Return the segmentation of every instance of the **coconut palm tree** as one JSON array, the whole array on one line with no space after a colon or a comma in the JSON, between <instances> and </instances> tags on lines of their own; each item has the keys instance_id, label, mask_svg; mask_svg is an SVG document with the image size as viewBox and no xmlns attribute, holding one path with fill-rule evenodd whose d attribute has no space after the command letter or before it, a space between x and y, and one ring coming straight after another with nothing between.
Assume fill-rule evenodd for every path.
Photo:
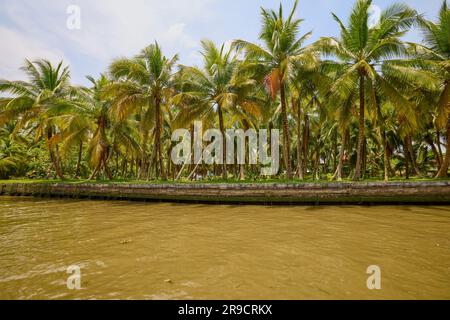
<instances>
[{"instance_id":1,"label":"coconut palm tree","mask_svg":"<svg viewBox=\"0 0 450 320\"><path fill-rule=\"evenodd\" d=\"M182 108L186 109L186 112L181 112L176 122L189 123L195 118L206 119L213 119L217 116L219 127L223 137L225 137L225 117L227 113L232 114L239 107L246 112L253 113L257 112L259 105L255 102L256 98L250 96L251 91L256 82L250 77L248 72L239 68L240 62L233 53L233 49L226 50L223 44L219 49L211 40L201 40L202 46L203 68L181 66L180 75L183 83L181 92L174 97L173 102ZM226 152L226 140L223 138L223 144L222 174L223 179L227 179Z\"/></svg>"},{"instance_id":2,"label":"coconut palm tree","mask_svg":"<svg viewBox=\"0 0 450 320\"><path fill-rule=\"evenodd\" d=\"M141 150L133 136L135 135L129 119L118 121L112 116L111 107L111 101L103 97L103 91L112 82L105 74L101 74L99 78L95 79L90 76L85 77L91 82L92 87L88 88L84 87L78 87L72 99L73 103L73 108L67 113L57 117L57 121L62 131L62 156L69 156L70 151L76 147L78 154L75 178L80 172L80 164L82 156L84 143L87 145L87 154L90 166L92 167L92 173L89 179L93 179L99 175L102 171L111 179L113 175L108 165L114 153L119 154L123 151L126 154L131 151Z\"/></svg>"},{"instance_id":3,"label":"coconut palm tree","mask_svg":"<svg viewBox=\"0 0 450 320\"><path fill-rule=\"evenodd\" d=\"M410 44L413 52L417 58L413 61L408 61L408 64L412 62L426 72L430 72L438 78L439 90L439 99L437 102L435 113L435 121L438 129L446 129L446 153L439 170L437 174L437 178L447 177L450 163L450 69L450 10L445 0L439 13L438 21L432 22L420 17L419 24L424 36L424 41L425 45L417 44Z\"/></svg>"},{"instance_id":4,"label":"coconut palm tree","mask_svg":"<svg viewBox=\"0 0 450 320\"><path fill-rule=\"evenodd\" d=\"M15 97L9 98L4 98L0 100L0 125L13 119L17 119L15 133L28 126L34 126L37 140L44 136L52 164L58 177L64 179L63 175L58 147L61 137L60 131L58 127L55 123L55 117L62 114L72 107L72 103L70 97L74 89L69 84L70 77L69 68L63 66L62 60L55 68L49 60L38 60L33 62L26 60L24 65L21 69L25 72L28 77L28 82L0 80L0 92L8 92Z\"/></svg>"},{"instance_id":5,"label":"coconut palm tree","mask_svg":"<svg viewBox=\"0 0 450 320\"><path fill-rule=\"evenodd\" d=\"M137 115L139 119L141 138L141 158L140 177L145 178L148 173L150 164L148 161L148 142L151 129L153 126L153 155L151 161L155 166L156 178L164 177L163 160L161 139L162 127L162 107L167 106L169 102L169 99L173 92L172 74L172 70L178 59L177 55L169 59L164 56L158 43L155 43L142 50L141 53L133 58L122 58L115 61L109 66L109 72L115 81L106 87L104 91L106 96L113 99L112 106L113 112L118 119L123 120L127 118L131 115Z\"/></svg>"},{"instance_id":6,"label":"coconut palm tree","mask_svg":"<svg viewBox=\"0 0 450 320\"><path fill-rule=\"evenodd\" d=\"M88 138L88 147L87 152L89 160L93 170L89 180L93 179L103 170L111 180L112 174L108 167L108 163L111 153L111 145L107 134L107 130L111 123L109 114L111 102L102 98L102 90L111 82L103 73L98 80L88 75L87 78L92 84L92 88L79 88L77 95L74 99L76 107L69 113L59 118L64 124L60 125L63 129L63 147L64 155L73 145L80 146L78 157L78 162L80 161L82 150L82 142Z\"/></svg>"},{"instance_id":7,"label":"coconut palm tree","mask_svg":"<svg viewBox=\"0 0 450 320\"><path fill-rule=\"evenodd\" d=\"M281 112L283 127L283 145L285 166L288 179L292 179L292 173L290 151L290 138L286 94L288 78L291 71L293 62L300 60L306 63L308 62L315 63L315 56L310 47L303 47L304 42L311 36L311 32L299 37L299 27L302 21L294 17L299 2L296 0L292 10L286 18L283 14L283 8L281 3L278 12L261 8L261 13L263 20L263 25L259 37L264 44L261 46L257 44L242 40L234 40L233 45L238 49L244 49L246 54L247 59L254 62L256 67L266 76L266 82L273 98L280 94L281 106Z\"/></svg>"},{"instance_id":8,"label":"coconut palm tree","mask_svg":"<svg viewBox=\"0 0 450 320\"><path fill-rule=\"evenodd\" d=\"M25 139L18 136L14 137L15 123L13 122L9 122L0 128L0 178L4 178L14 174L21 174L22 169L27 167L28 159L26 151L28 146L28 141Z\"/></svg>"},{"instance_id":9,"label":"coconut palm tree","mask_svg":"<svg viewBox=\"0 0 450 320\"><path fill-rule=\"evenodd\" d=\"M302 59L297 59L292 62L292 70L289 76L288 86L290 98L292 106L292 118L296 119L297 129L297 175L300 180L304 180L304 174L305 170L304 165L307 161L307 159L303 159L302 154L303 147L302 134L301 135L302 129L303 113L311 106L319 100L319 96L323 97L330 86L333 79L328 75L324 74L321 70L321 66L319 57L314 52L306 62Z\"/></svg>"},{"instance_id":10,"label":"coconut palm tree","mask_svg":"<svg viewBox=\"0 0 450 320\"><path fill-rule=\"evenodd\" d=\"M437 177L445 177L448 172L448 164L438 150L440 146L440 131L446 128L448 136L450 124L450 109L449 105L450 97L449 81L450 77L450 49L450 45L448 25L450 21L450 11L445 0L439 15L439 20L436 24L421 17L418 18L419 25L423 32L425 39L425 45L410 43L408 49L409 57L384 63L383 68L383 75L417 108L408 113L404 107L398 109L398 121L401 125L399 131L405 141L405 163L408 167L410 162L415 172L419 171L412 148L411 137L415 133L425 132L431 126L437 127L437 149L432 140L430 144L430 136L425 137L435 154L436 161L439 165Z\"/></svg>"},{"instance_id":11,"label":"coconut palm tree","mask_svg":"<svg viewBox=\"0 0 450 320\"><path fill-rule=\"evenodd\" d=\"M377 82L384 95L397 102L404 102L395 90L383 77L379 70L379 66L388 60L406 53L406 48L400 39L413 25L417 18L417 13L406 5L394 4L383 11L377 24L370 26L369 21L370 16L369 11L373 0L357 0L350 16L348 25L344 24L335 14L331 14L342 30L339 38L328 37L322 38L314 44L316 48L325 54L334 56L338 61L328 61L328 65L337 69L338 77L330 91L346 90L350 93L355 87L359 88L359 129L356 166L354 179L359 180L363 175L362 169L365 134L366 91L373 92L372 86Z\"/></svg>"}]
</instances>

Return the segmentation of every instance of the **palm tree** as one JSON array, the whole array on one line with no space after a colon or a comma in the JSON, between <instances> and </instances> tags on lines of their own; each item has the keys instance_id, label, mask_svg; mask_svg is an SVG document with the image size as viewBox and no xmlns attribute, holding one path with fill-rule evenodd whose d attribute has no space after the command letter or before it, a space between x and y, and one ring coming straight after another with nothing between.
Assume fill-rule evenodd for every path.
<instances>
[{"instance_id":1,"label":"palm tree","mask_svg":"<svg viewBox=\"0 0 450 320\"><path fill-rule=\"evenodd\" d=\"M292 68L292 63L297 60L310 61L315 62L315 56L309 47L303 47L304 41L311 36L310 32L298 38L299 28L302 20L293 18L298 4L298 0L296 0L292 10L286 19L283 14L283 8L281 4L278 12L261 8L261 13L263 20L263 24L259 39L263 41L263 46L242 40L234 40L233 45L238 49L244 48L248 60L253 61L258 68L265 74L267 83L273 98L280 92L281 108L281 112L283 127L283 137L284 141L283 146L287 178L292 179L292 173L290 151L290 140L286 94L286 84Z\"/></svg>"},{"instance_id":2,"label":"palm tree","mask_svg":"<svg viewBox=\"0 0 450 320\"><path fill-rule=\"evenodd\" d=\"M14 137L15 124L12 122L7 122L4 126L0 128L0 178L9 177L7 176L21 174L22 169L27 167L28 159L26 151L27 146L28 142L27 140L18 136Z\"/></svg>"},{"instance_id":3,"label":"palm tree","mask_svg":"<svg viewBox=\"0 0 450 320\"><path fill-rule=\"evenodd\" d=\"M82 150L82 142L89 136L87 153L93 170L89 180L93 179L103 170L111 180L112 175L108 167L108 163L111 153L111 145L108 138L107 130L111 123L109 114L111 102L102 98L102 90L111 83L103 73L98 80L88 75L87 78L92 84L92 88L79 88L77 95L74 100L76 107L69 113L61 117L61 119L65 125L61 125L63 128L63 151L70 149L74 145L80 145L78 157L78 161L80 161Z\"/></svg>"},{"instance_id":4,"label":"palm tree","mask_svg":"<svg viewBox=\"0 0 450 320\"><path fill-rule=\"evenodd\" d=\"M135 135L130 119L118 121L111 115L111 101L103 97L103 90L112 83L105 74L101 74L99 78L95 79L90 76L85 77L92 83L92 88L80 87L77 88L72 99L74 107L65 114L58 116L56 121L61 128L62 136L62 155L69 157L71 149L77 148L77 163L74 177L77 177L80 173L80 166L82 158L84 144L87 144L87 154L90 166L92 167L92 173L89 180L93 179L99 175L102 171L111 179L113 175L107 164L115 153L116 157L122 152L126 155L131 152L135 154L139 147L133 136ZM116 163L116 174L118 173L117 162Z\"/></svg>"},{"instance_id":5,"label":"palm tree","mask_svg":"<svg viewBox=\"0 0 450 320\"><path fill-rule=\"evenodd\" d=\"M164 56L157 42L142 50L141 53L133 58L122 58L115 61L110 66L109 71L115 81L104 89L105 95L113 99L112 107L113 111L117 118L123 120L134 114L138 115L140 121L141 143L141 159L140 178L145 178L151 168L151 164L155 163L156 178L164 177L163 160L161 139L162 127L162 107L168 105L169 99L173 92L172 76L173 76L172 70L178 59L177 55L169 59ZM153 154L151 158L151 163L148 162L148 143L150 131L153 125L153 132L154 144Z\"/></svg>"},{"instance_id":6,"label":"palm tree","mask_svg":"<svg viewBox=\"0 0 450 320\"><path fill-rule=\"evenodd\" d=\"M297 125L297 175L300 180L304 180L305 165L307 161L302 156L302 151L304 148L302 138L302 129L303 113L318 100L318 95L323 96L327 89L331 85L332 80L329 76L324 74L320 69L320 61L319 57L313 54L308 61L298 59L292 62L292 71L289 77L289 91L292 107L292 117L295 118Z\"/></svg>"},{"instance_id":7,"label":"palm tree","mask_svg":"<svg viewBox=\"0 0 450 320\"><path fill-rule=\"evenodd\" d=\"M73 91L69 83L70 78L69 67L63 67L62 61L55 67L47 60L38 60L34 62L26 60L24 65L21 69L26 73L29 79L29 82L0 80L0 92L8 92L15 96L11 98L4 98L0 100L0 125L13 119L17 119L16 128L16 133L25 127L30 126L35 126L36 138L44 137L52 163L58 177L64 179L63 175L58 148L58 144L61 138L60 132L54 121L56 116L64 113L68 108L73 107L69 97Z\"/></svg>"},{"instance_id":8,"label":"palm tree","mask_svg":"<svg viewBox=\"0 0 450 320\"><path fill-rule=\"evenodd\" d=\"M406 48L399 38L413 25L417 18L417 13L405 5L399 4L394 4L382 12L379 22L373 26L369 26L369 10L373 0L358 0L353 8L347 27L335 14L331 14L339 24L341 31L340 38L321 38L314 46L326 55L335 55L337 62L329 61L328 64L338 70L338 77L331 89L332 92L343 88L350 93L355 87L359 88L359 128L355 180L361 179L363 175L362 169L365 138L365 119L366 91L374 92L375 83L378 83L384 95L398 102L402 99L395 90L383 77L379 70L379 66L389 59L400 56L406 52Z\"/></svg>"},{"instance_id":9,"label":"palm tree","mask_svg":"<svg viewBox=\"0 0 450 320\"><path fill-rule=\"evenodd\" d=\"M446 0L444 0L437 22L432 22L423 18L419 19L420 26L424 36L425 45L415 44L410 44L417 58L415 64L424 70L433 73L438 79L440 93L435 113L436 117L435 121L438 129L446 128L446 153L436 177L441 178L447 176L450 163L450 69L450 11Z\"/></svg>"},{"instance_id":10,"label":"palm tree","mask_svg":"<svg viewBox=\"0 0 450 320\"><path fill-rule=\"evenodd\" d=\"M239 105L245 112L254 113L259 108L256 102L250 97L250 93L255 83L246 71L238 68L240 63L235 55L233 55L233 49L226 50L223 44L219 49L211 40L202 40L203 68L189 67L181 67L180 71L183 85L181 92L173 98L173 102L182 108L186 108L186 112L181 112L176 122L180 122L187 123L198 117L204 119L213 119L215 114L218 117L219 127L223 137L223 146L222 173L223 179L227 179L226 145L225 134L225 113L233 113Z\"/></svg>"}]
</instances>

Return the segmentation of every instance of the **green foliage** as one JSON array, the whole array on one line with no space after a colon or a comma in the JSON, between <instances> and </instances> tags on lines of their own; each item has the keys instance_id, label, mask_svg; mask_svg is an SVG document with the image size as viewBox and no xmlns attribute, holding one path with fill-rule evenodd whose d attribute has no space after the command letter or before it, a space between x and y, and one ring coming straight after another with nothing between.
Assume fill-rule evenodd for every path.
<instances>
[{"instance_id":1,"label":"green foliage","mask_svg":"<svg viewBox=\"0 0 450 320\"><path fill-rule=\"evenodd\" d=\"M369 180L410 178L419 179L447 176L450 163L450 25L450 10L445 0L436 19L430 21L405 4L394 4L384 9L377 24L371 27L368 22L371 0L355 0L355 4L346 21L332 14L340 31L339 37L324 37L309 45L304 44L313 33L300 33L301 19L296 18L298 0L287 14L282 5L276 10L261 8L262 24L258 44L236 39L230 48L205 40L201 41L203 62L200 67L178 65L178 56L167 58L156 41L132 57L123 57L112 62L106 73L96 78L89 76L90 88L71 86L69 69L61 62L55 65L44 59L25 62L22 71L28 76L25 81L0 80L0 179L26 178L35 179L56 179L130 181L162 181L169 179L183 183L195 180L212 183L227 181L231 182L290 181L294 173L303 181L343 180L357 178ZM259 165L239 165L218 166L198 165L174 166L170 159L172 132L179 128L190 129L194 121L202 121L204 128L236 129L261 128L277 128L283 131L283 155L282 168L277 176L268 178L259 176ZM412 28L418 28L423 35L422 43L404 43L404 34Z\"/></svg>"}]
</instances>

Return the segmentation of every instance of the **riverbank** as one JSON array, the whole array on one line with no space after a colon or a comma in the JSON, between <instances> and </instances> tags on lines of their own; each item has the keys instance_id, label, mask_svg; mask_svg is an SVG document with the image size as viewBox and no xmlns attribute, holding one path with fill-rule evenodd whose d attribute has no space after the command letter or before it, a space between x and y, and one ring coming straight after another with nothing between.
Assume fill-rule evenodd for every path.
<instances>
[{"instance_id":1,"label":"riverbank","mask_svg":"<svg viewBox=\"0 0 450 320\"><path fill-rule=\"evenodd\" d=\"M55 182L31 182L0 182L0 195L17 196L52 197L65 197L69 198L125 200L220 203L312 204L436 204L450 204L450 181L384 182L353 182L331 183L275 183L211 184L191 183L181 184L115 183Z\"/></svg>"}]
</instances>

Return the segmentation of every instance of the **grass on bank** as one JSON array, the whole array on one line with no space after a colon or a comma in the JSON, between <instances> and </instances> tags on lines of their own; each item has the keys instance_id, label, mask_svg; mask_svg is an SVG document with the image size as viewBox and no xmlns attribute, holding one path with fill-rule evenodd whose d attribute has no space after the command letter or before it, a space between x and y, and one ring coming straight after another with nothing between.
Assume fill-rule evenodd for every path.
<instances>
[{"instance_id":1,"label":"grass on bank","mask_svg":"<svg viewBox=\"0 0 450 320\"><path fill-rule=\"evenodd\" d=\"M199 180L193 180L181 179L177 181L169 180L124 180L120 179L114 180L96 180L74 179L67 179L63 180L57 179L22 179L0 180L0 184L11 184L18 183L29 184L33 183L46 184L62 183L73 184L142 184L275 184L304 184L309 183L318 184L341 183L353 183L384 182L383 180L377 179L367 179L360 181L354 181L350 179L345 179L341 182L327 180L303 179L305 180L296 179L290 180L273 178L271 179L249 179L243 180L231 179L225 180L221 179ZM410 179L400 178L393 178L387 183L410 182L425 182L450 181L450 178L435 179L429 178L421 178L415 177Z\"/></svg>"}]
</instances>

